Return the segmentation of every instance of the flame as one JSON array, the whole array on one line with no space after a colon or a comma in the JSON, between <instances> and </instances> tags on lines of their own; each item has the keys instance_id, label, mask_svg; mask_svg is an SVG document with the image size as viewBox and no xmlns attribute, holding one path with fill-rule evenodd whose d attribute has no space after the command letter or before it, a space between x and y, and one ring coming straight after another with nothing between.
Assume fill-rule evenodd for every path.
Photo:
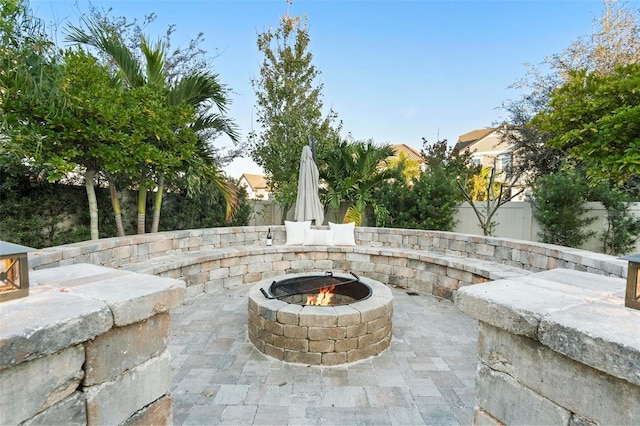
<instances>
[{"instance_id":1,"label":"flame","mask_svg":"<svg viewBox=\"0 0 640 426\"><path fill-rule=\"evenodd\" d=\"M317 295L307 296L306 305L331 305L331 300L334 294L333 291L335 289L335 285L328 287L322 288Z\"/></svg>"}]
</instances>

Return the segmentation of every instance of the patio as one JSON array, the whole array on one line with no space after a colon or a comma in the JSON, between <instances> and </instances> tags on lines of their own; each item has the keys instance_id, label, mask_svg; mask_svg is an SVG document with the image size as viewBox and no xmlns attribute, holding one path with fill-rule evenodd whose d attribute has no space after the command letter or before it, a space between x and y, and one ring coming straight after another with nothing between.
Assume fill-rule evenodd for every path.
<instances>
[{"instance_id":1,"label":"patio","mask_svg":"<svg viewBox=\"0 0 640 426\"><path fill-rule=\"evenodd\" d=\"M411 424L528 423L537 418L542 424L635 424L638 412L638 313L624 308L625 262L607 255L531 242L432 231L360 228L355 230L356 246L297 246L260 244L265 229L256 226L180 231L79 243L29 253L34 291L26 298L8 302L0 308L3 374L14 381L4 389L19 389L22 397L4 398L12 403L0 411L5 423L68 424L72 419L89 424ZM247 295L254 284L285 273L352 270L393 287L394 301L392 346L378 356L338 367L287 364L264 356L248 341ZM275 241L284 241L285 227L271 227ZM23 310L37 309L38 315L23 319ZM410 297L407 287L420 294Z\"/></svg>"},{"instance_id":2,"label":"patio","mask_svg":"<svg viewBox=\"0 0 640 426\"><path fill-rule=\"evenodd\" d=\"M168 347L172 357L173 424L276 424L280 425L335 424L399 424L403 425L436 424L441 425L470 424L476 399L475 378L477 364L477 321L458 310L452 302L424 294L410 296L404 289L394 288L393 340L390 348L378 356L354 363L331 367L319 367L281 362L262 355L247 338L247 295L250 288L245 286L191 298L171 311L171 329Z\"/></svg>"}]
</instances>

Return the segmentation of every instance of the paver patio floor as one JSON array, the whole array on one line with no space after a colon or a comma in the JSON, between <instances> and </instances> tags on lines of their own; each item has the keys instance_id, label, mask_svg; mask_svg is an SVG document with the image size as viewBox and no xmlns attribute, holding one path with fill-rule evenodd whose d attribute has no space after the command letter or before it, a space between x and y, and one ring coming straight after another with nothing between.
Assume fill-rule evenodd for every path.
<instances>
[{"instance_id":1,"label":"paver patio floor","mask_svg":"<svg viewBox=\"0 0 640 426\"><path fill-rule=\"evenodd\" d=\"M453 303L422 294L410 297L404 289L394 289L393 339L390 348L376 357L340 366L311 366L281 362L261 354L247 338L247 296L250 285L190 299L172 311L169 349L173 358L172 390L174 409L174 424L205 425L221 424L242 425L470 425L475 401L475 375L477 363L477 321L459 311Z\"/></svg>"}]
</instances>

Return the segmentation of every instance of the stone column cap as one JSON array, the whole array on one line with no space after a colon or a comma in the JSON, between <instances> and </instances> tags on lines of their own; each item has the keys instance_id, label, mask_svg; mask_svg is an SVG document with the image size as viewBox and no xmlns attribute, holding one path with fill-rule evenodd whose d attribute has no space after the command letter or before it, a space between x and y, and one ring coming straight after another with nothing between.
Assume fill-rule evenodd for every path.
<instances>
[{"instance_id":1,"label":"stone column cap","mask_svg":"<svg viewBox=\"0 0 640 426\"><path fill-rule=\"evenodd\" d=\"M114 326L121 326L141 321L161 312L167 311L181 304L185 296L185 283L180 280L133 273L89 264L74 264L60 267L31 271L30 276L32 287L28 297L0 303L0 369L56 352L69 346L89 340L107 331Z\"/></svg>"},{"instance_id":2,"label":"stone column cap","mask_svg":"<svg viewBox=\"0 0 640 426\"><path fill-rule=\"evenodd\" d=\"M625 279L603 276L585 272L563 269L555 269L521 277L503 280L462 288L456 294L456 305L464 312L482 321L510 332L537 340L542 344L577 361L640 386L640 311L624 307Z\"/></svg>"}]
</instances>

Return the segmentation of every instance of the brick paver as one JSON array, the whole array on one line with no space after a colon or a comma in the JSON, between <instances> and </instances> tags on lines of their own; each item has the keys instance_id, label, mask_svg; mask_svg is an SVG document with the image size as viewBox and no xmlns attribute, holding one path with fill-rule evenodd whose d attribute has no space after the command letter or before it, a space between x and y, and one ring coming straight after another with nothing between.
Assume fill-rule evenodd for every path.
<instances>
[{"instance_id":1,"label":"brick paver","mask_svg":"<svg viewBox=\"0 0 640 426\"><path fill-rule=\"evenodd\" d=\"M169 348L173 357L173 374L172 389L174 409L174 424L205 425L221 424L240 425L414 425L426 424L441 425L470 424L475 400L475 386L477 322L459 311L451 302L424 295L410 296L402 289L394 288L393 338L390 348L378 356L354 363L333 367L290 364L267 357L254 348L247 338L247 297L249 286L194 297L171 311L171 333Z\"/></svg>"}]
</instances>

